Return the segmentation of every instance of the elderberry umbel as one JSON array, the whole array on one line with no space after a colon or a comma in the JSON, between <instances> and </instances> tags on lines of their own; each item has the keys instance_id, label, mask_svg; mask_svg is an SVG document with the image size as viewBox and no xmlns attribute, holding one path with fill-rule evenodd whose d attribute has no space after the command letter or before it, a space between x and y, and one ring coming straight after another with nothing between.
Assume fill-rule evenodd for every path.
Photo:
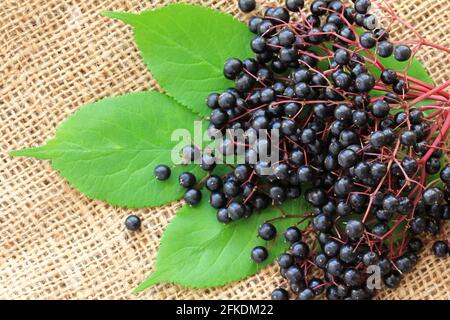
<instances>
[{"instance_id":1,"label":"elderberry umbel","mask_svg":"<svg viewBox=\"0 0 450 320\"><path fill-rule=\"evenodd\" d=\"M444 90L450 85L450 81L434 86L406 75L408 70L392 70L383 64L384 57L403 62L406 69L420 46L429 46L450 53L449 49L432 43L423 38L405 43L391 40L389 27L378 24L379 17L369 12L377 4L368 0L345 1L335 0L286 0L285 6L267 8L261 16L249 18L248 29L255 35L248 45L255 55L242 59L231 57L224 62L223 76L234 82L234 87L207 95L205 108L210 108L208 134L219 142L213 153L202 154L197 146L187 145L179 155L186 163L197 161L208 177L198 180L187 171L179 176L179 184L186 189L184 199L192 207L207 198L217 213L218 224L236 223L271 206L279 206L289 200L300 198L310 206L309 212L285 212L278 217L264 223L255 231L265 246L258 245L248 255L256 263L262 263L268 258L273 241L281 237L288 248L277 260L284 283L273 291L272 298L308 300L323 294L329 299L369 299L377 293L366 282L369 268L376 266L386 288L399 287L404 274L413 270L423 247L421 237L426 234L437 235L444 221L450 219L450 166L443 163L448 150L444 145L450 126L449 94ZM230 173L218 176L214 170L225 156L238 156L245 160L231 166ZM433 252L440 257L448 256L448 242L440 241L433 246ZM158 181L170 178L170 168L160 165L154 171ZM250 0L238 0L238 6L244 12L254 11L257 2ZM285 217L298 218L298 223L284 230L276 224ZM279 152L276 161L261 156L261 149ZM402 23L387 4L383 3L382 10L387 11L391 19ZM244 133L241 140L231 133L239 130ZM265 130L278 135L260 135ZM202 192L209 192L209 197L202 197Z\"/></svg>"}]
</instances>

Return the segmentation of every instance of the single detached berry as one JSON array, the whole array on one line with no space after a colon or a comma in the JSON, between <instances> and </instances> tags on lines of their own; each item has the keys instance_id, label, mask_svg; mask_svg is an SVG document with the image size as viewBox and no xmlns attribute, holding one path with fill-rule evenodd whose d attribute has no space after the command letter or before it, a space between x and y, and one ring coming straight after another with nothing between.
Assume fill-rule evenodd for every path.
<instances>
[{"instance_id":1,"label":"single detached berry","mask_svg":"<svg viewBox=\"0 0 450 320\"><path fill-rule=\"evenodd\" d=\"M270 223L265 223L261 225L258 230L258 235L264 240L270 240L274 239L277 233L277 231L274 225Z\"/></svg>"},{"instance_id":2,"label":"single detached berry","mask_svg":"<svg viewBox=\"0 0 450 320\"><path fill-rule=\"evenodd\" d=\"M141 220L138 216L134 215L129 215L126 219L125 221L125 225L128 230L133 231L137 231L141 226Z\"/></svg>"},{"instance_id":3,"label":"single detached berry","mask_svg":"<svg viewBox=\"0 0 450 320\"><path fill-rule=\"evenodd\" d=\"M170 176L171 175L171 171L169 167L165 165L159 165L155 167L154 172L156 178L161 181L167 180Z\"/></svg>"},{"instance_id":4,"label":"single detached berry","mask_svg":"<svg viewBox=\"0 0 450 320\"><path fill-rule=\"evenodd\" d=\"M253 248L251 252L251 259L256 263L261 263L266 260L268 256L268 252L266 248L262 246L258 246L254 248Z\"/></svg>"},{"instance_id":5,"label":"single detached berry","mask_svg":"<svg viewBox=\"0 0 450 320\"><path fill-rule=\"evenodd\" d=\"M437 241L433 244L432 249L433 254L438 257L446 257L449 251L448 245L446 242L442 241Z\"/></svg>"},{"instance_id":6,"label":"single detached berry","mask_svg":"<svg viewBox=\"0 0 450 320\"><path fill-rule=\"evenodd\" d=\"M243 12L247 13L253 11L256 7L256 1L254 0L239 0L238 3L239 9Z\"/></svg>"}]
</instances>

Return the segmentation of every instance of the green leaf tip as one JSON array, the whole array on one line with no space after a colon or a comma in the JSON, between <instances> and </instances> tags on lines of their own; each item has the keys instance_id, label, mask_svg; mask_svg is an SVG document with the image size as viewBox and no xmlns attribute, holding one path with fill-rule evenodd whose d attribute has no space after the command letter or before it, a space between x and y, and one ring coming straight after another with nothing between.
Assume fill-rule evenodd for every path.
<instances>
[{"instance_id":1,"label":"green leaf tip","mask_svg":"<svg viewBox=\"0 0 450 320\"><path fill-rule=\"evenodd\" d=\"M134 289L132 293L136 295L148 288L159 283L163 282L163 280L158 278L159 274L157 271L153 273Z\"/></svg>"},{"instance_id":2,"label":"green leaf tip","mask_svg":"<svg viewBox=\"0 0 450 320\"><path fill-rule=\"evenodd\" d=\"M116 19L128 24L133 25L133 24L136 20L136 17L140 16L137 14L125 12L120 12L106 11L101 13L102 16L111 18Z\"/></svg>"},{"instance_id":3,"label":"green leaf tip","mask_svg":"<svg viewBox=\"0 0 450 320\"><path fill-rule=\"evenodd\" d=\"M20 149L11 151L8 153L10 157L33 157L39 159L48 159L48 152L47 148L44 147L46 146L39 146L39 147Z\"/></svg>"}]
</instances>

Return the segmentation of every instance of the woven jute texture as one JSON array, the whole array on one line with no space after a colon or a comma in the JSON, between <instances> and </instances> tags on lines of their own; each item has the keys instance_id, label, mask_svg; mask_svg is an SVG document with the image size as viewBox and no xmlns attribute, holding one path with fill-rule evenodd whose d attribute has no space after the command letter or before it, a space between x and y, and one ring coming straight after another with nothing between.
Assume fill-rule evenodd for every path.
<instances>
[{"instance_id":1,"label":"woven jute texture","mask_svg":"<svg viewBox=\"0 0 450 320\"><path fill-rule=\"evenodd\" d=\"M131 92L158 88L142 61L135 46L130 28L122 23L101 17L100 12L108 10L138 12L145 9L155 8L174 1L84 0L2 0L0 7L0 112L1 154L0 173L0 299L129 299L140 298L163 299L246 299L267 298L280 279L275 266L271 266L257 275L226 287L208 290L192 290L169 284L157 285L136 297L130 291L151 273L163 231L181 204L177 203L157 209L129 210L110 206L102 202L88 199L68 185L60 175L51 168L50 163L31 159L8 157L7 152L14 149L40 145L53 135L59 123L85 104L107 97ZM438 260L430 255L429 244L416 270L407 276L402 288L394 291L383 291L378 298L386 299L450 299L450 259ZM398 10L400 16L415 26L431 40L450 47L450 0L390 0L390 4ZM423 50L419 57L437 83L450 78L450 56L435 51ZM124 230L123 221L131 212L143 217L142 232L131 234ZM246 18L237 12L236 1L192 1ZM395 36L408 39L410 32L398 29ZM450 228L446 227L440 237L449 239Z\"/></svg>"}]
</instances>

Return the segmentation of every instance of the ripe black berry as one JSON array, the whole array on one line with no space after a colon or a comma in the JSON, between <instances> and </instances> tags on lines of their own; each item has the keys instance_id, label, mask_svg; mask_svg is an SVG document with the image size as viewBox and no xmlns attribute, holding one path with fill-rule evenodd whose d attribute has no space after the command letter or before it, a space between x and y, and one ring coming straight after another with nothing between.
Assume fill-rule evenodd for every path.
<instances>
[{"instance_id":1,"label":"ripe black berry","mask_svg":"<svg viewBox=\"0 0 450 320\"><path fill-rule=\"evenodd\" d=\"M125 223L125 225L127 229L131 231L135 231L139 229L141 226L141 220L138 216L134 215L130 215L126 218Z\"/></svg>"},{"instance_id":2,"label":"ripe black berry","mask_svg":"<svg viewBox=\"0 0 450 320\"><path fill-rule=\"evenodd\" d=\"M196 178L192 173L188 172L183 172L185 173L181 173L179 177L179 183L182 187L187 188L193 187L194 186L196 182Z\"/></svg>"},{"instance_id":3,"label":"ripe black berry","mask_svg":"<svg viewBox=\"0 0 450 320\"><path fill-rule=\"evenodd\" d=\"M408 130L405 130L405 131L401 133L400 138L401 145L402 144L406 146L413 146L416 142L417 138L416 134L412 131Z\"/></svg>"},{"instance_id":4,"label":"ripe black berry","mask_svg":"<svg viewBox=\"0 0 450 320\"><path fill-rule=\"evenodd\" d=\"M298 12L303 8L304 4L304 0L286 0L285 3L287 9L293 12Z\"/></svg>"},{"instance_id":5,"label":"ripe black berry","mask_svg":"<svg viewBox=\"0 0 450 320\"><path fill-rule=\"evenodd\" d=\"M361 14L366 14L368 11L371 5L370 1L368 0L356 0L354 4L354 7L357 12Z\"/></svg>"},{"instance_id":6,"label":"ripe black berry","mask_svg":"<svg viewBox=\"0 0 450 320\"><path fill-rule=\"evenodd\" d=\"M424 191L422 196L424 201L427 205L431 205L440 204L444 198L444 194L441 189L440 189L437 187L431 187L433 188L429 188Z\"/></svg>"},{"instance_id":7,"label":"ripe black berry","mask_svg":"<svg viewBox=\"0 0 450 320\"><path fill-rule=\"evenodd\" d=\"M225 208L220 208L217 213L217 219L220 223L227 224L231 221L231 220L228 214L228 210Z\"/></svg>"},{"instance_id":8,"label":"ripe black berry","mask_svg":"<svg viewBox=\"0 0 450 320\"><path fill-rule=\"evenodd\" d=\"M210 196L210 205L214 208L218 209L223 207L227 204L227 200L224 194L220 192L212 192Z\"/></svg>"},{"instance_id":9,"label":"ripe black berry","mask_svg":"<svg viewBox=\"0 0 450 320\"><path fill-rule=\"evenodd\" d=\"M306 243L299 241L301 242L296 242L292 244L291 248L291 252L294 257L298 259L306 259L308 256L310 251L309 247Z\"/></svg>"},{"instance_id":10,"label":"ripe black berry","mask_svg":"<svg viewBox=\"0 0 450 320\"><path fill-rule=\"evenodd\" d=\"M298 300L310 300L314 299L315 295L314 291L310 288L306 288L300 292L298 296Z\"/></svg>"},{"instance_id":11,"label":"ripe black berry","mask_svg":"<svg viewBox=\"0 0 450 320\"><path fill-rule=\"evenodd\" d=\"M258 234L262 239L266 240L270 240L274 239L277 233L277 231L274 225L270 223L265 223L261 225L258 230Z\"/></svg>"},{"instance_id":12,"label":"ripe black berry","mask_svg":"<svg viewBox=\"0 0 450 320\"><path fill-rule=\"evenodd\" d=\"M251 252L251 259L256 263L261 263L266 260L268 256L268 252L266 248L262 246L258 246L254 248L253 248Z\"/></svg>"},{"instance_id":13,"label":"ripe black berry","mask_svg":"<svg viewBox=\"0 0 450 320\"><path fill-rule=\"evenodd\" d=\"M399 61L404 61L408 60L411 56L411 48L410 50L409 46L403 45L399 45L395 47L394 54L395 59Z\"/></svg>"},{"instance_id":14,"label":"ripe black berry","mask_svg":"<svg viewBox=\"0 0 450 320\"><path fill-rule=\"evenodd\" d=\"M364 225L361 221L357 220L349 220L346 225L345 230L346 233L349 238L353 239L357 239L361 237L364 231Z\"/></svg>"},{"instance_id":15,"label":"ripe black berry","mask_svg":"<svg viewBox=\"0 0 450 320\"><path fill-rule=\"evenodd\" d=\"M376 39L372 32L366 32L361 35L360 40L361 46L367 49L370 49L375 47L376 43Z\"/></svg>"},{"instance_id":16,"label":"ripe black berry","mask_svg":"<svg viewBox=\"0 0 450 320\"><path fill-rule=\"evenodd\" d=\"M394 48L393 44L387 41L381 41L378 45L376 52L379 56L386 58L392 55Z\"/></svg>"},{"instance_id":17,"label":"ripe black berry","mask_svg":"<svg viewBox=\"0 0 450 320\"><path fill-rule=\"evenodd\" d=\"M281 268L288 268L293 265L295 261L291 254L287 254L289 253L284 253L277 259L278 263Z\"/></svg>"},{"instance_id":18,"label":"ripe black berry","mask_svg":"<svg viewBox=\"0 0 450 320\"><path fill-rule=\"evenodd\" d=\"M274 290L271 295L272 300L288 300L289 298L288 292L284 289L280 288L278 288Z\"/></svg>"},{"instance_id":19,"label":"ripe black berry","mask_svg":"<svg viewBox=\"0 0 450 320\"><path fill-rule=\"evenodd\" d=\"M300 230L296 227L295 226L287 228L284 234L285 239L287 242L294 243L300 241L302 238L302 234Z\"/></svg>"},{"instance_id":20,"label":"ripe black berry","mask_svg":"<svg viewBox=\"0 0 450 320\"><path fill-rule=\"evenodd\" d=\"M442 241L436 241L432 246L432 250L433 254L437 257L446 257L449 251L448 245L446 242Z\"/></svg>"},{"instance_id":21,"label":"ripe black berry","mask_svg":"<svg viewBox=\"0 0 450 320\"><path fill-rule=\"evenodd\" d=\"M202 197L202 196L201 192L197 189L192 188L187 190L184 196L184 200L187 201L185 202L191 205L195 205L199 203Z\"/></svg>"},{"instance_id":22,"label":"ripe black berry","mask_svg":"<svg viewBox=\"0 0 450 320\"><path fill-rule=\"evenodd\" d=\"M229 217L233 220L238 220L244 217L246 212L245 206L240 203L236 202L232 202L228 207L228 213Z\"/></svg>"},{"instance_id":23,"label":"ripe black berry","mask_svg":"<svg viewBox=\"0 0 450 320\"><path fill-rule=\"evenodd\" d=\"M254 10L256 6L256 1L254 0L238 0L238 4L239 8L241 11L246 13L250 12Z\"/></svg>"},{"instance_id":24,"label":"ripe black berry","mask_svg":"<svg viewBox=\"0 0 450 320\"><path fill-rule=\"evenodd\" d=\"M334 56L334 61L341 65L345 65L349 63L350 59L350 55L348 51L344 49L339 49L335 51Z\"/></svg>"},{"instance_id":25,"label":"ripe black berry","mask_svg":"<svg viewBox=\"0 0 450 320\"><path fill-rule=\"evenodd\" d=\"M169 167L165 165L159 165L155 167L154 172L156 178L161 181L167 180L170 176L171 175L171 171Z\"/></svg>"},{"instance_id":26,"label":"ripe black berry","mask_svg":"<svg viewBox=\"0 0 450 320\"><path fill-rule=\"evenodd\" d=\"M360 74L356 79L356 87L359 91L360 92L369 92L375 85L375 81L374 77L370 74L366 73L362 73L364 74Z\"/></svg>"}]
</instances>

